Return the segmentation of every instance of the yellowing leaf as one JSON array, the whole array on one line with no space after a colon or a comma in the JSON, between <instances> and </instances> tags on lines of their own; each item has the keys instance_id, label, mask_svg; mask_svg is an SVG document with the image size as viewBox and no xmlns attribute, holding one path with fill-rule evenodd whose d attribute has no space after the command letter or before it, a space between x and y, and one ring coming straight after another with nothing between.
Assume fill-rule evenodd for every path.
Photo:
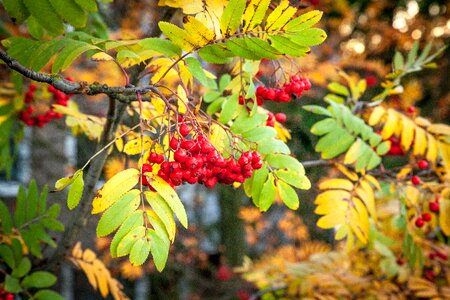
<instances>
[{"instance_id":1,"label":"yellowing leaf","mask_svg":"<svg viewBox=\"0 0 450 300\"><path fill-rule=\"evenodd\" d=\"M183 18L183 25L186 31L190 38L190 41L197 46L204 46L215 39L215 33L208 28L199 20L191 16L187 16Z\"/></svg>"},{"instance_id":2,"label":"yellowing leaf","mask_svg":"<svg viewBox=\"0 0 450 300\"><path fill-rule=\"evenodd\" d=\"M387 116L387 120L385 124L381 133L383 140L386 140L393 135L393 134L397 128L398 118L399 115L392 109L389 109L388 112Z\"/></svg>"},{"instance_id":3,"label":"yellowing leaf","mask_svg":"<svg viewBox=\"0 0 450 300\"><path fill-rule=\"evenodd\" d=\"M297 11L297 9L293 7L291 7L289 1L287 0L282 0L280 4L276 7L268 17L266 21L265 28L266 31L271 32L276 31L282 28L287 24Z\"/></svg>"},{"instance_id":4,"label":"yellowing leaf","mask_svg":"<svg viewBox=\"0 0 450 300\"><path fill-rule=\"evenodd\" d=\"M446 236L450 236L450 200L445 198L442 198L440 202L439 224L439 225Z\"/></svg>"},{"instance_id":5,"label":"yellowing leaf","mask_svg":"<svg viewBox=\"0 0 450 300\"><path fill-rule=\"evenodd\" d=\"M357 181L359 178L357 174L355 172L351 171L341 164L337 163L336 165L335 163L336 168L342 173L349 179L353 181Z\"/></svg>"},{"instance_id":6,"label":"yellowing leaf","mask_svg":"<svg viewBox=\"0 0 450 300\"><path fill-rule=\"evenodd\" d=\"M380 122L382 118L385 114L386 113L386 109L381 106L376 106L378 107L375 107L370 116L369 121L369 125L372 126L376 125L376 124L380 123Z\"/></svg>"},{"instance_id":7,"label":"yellowing leaf","mask_svg":"<svg viewBox=\"0 0 450 300\"><path fill-rule=\"evenodd\" d=\"M183 225L186 229L188 225L188 221L185 209L175 190L162 178L156 175L148 176L146 177L151 185L158 193L164 199L175 214L182 225Z\"/></svg>"},{"instance_id":8,"label":"yellowing leaf","mask_svg":"<svg viewBox=\"0 0 450 300\"><path fill-rule=\"evenodd\" d=\"M325 215L320 218L317 223L317 226L324 229L331 229L337 226L345 223L346 217L345 213L338 211L333 213Z\"/></svg>"},{"instance_id":9,"label":"yellowing leaf","mask_svg":"<svg viewBox=\"0 0 450 300\"><path fill-rule=\"evenodd\" d=\"M249 4L247 6L244 13L243 18L243 24L244 22L243 31L246 32L252 30L261 23L265 16L267 10L271 1L269 0L251 0Z\"/></svg>"},{"instance_id":10,"label":"yellowing leaf","mask_svg":"<svg viewBox=\"0 0 450 300\"><path fill-rule=\"evenodd\" d=\"M424 155L427 145L426 134L425 130L419 127L416 127L415 134L414 150L413 151L414 155Z\"/></svg>"},{"instance_id":11,"label":"yellowing leaf","mask_svg":"<svg viewBox=\"0 0 450 300\"><path fill-rule=\"evenodd\" d=\"M414 138L414 129L415 127L414 123L410 119L403 115L401 115L402 124L401 141L401 145L403 149L407 151L410 147Z\"/></svg>"},{"instance_id":12,"label":"yellowing leaf","mask_svg":"<svg viewBox=\"0 0 450 300\"><path fill-rule=\"evenodd\" d=\"M71 176L62 178L58 180L55 184L55 189L56 191L60 191L64 189L68 186L72 184L79 174L84 172L82 170L78 170Z\"/></svg>"},{"instance_id":13,"label":"yellowing leaf","mask_svg":"<svg viewBox=\"0 0 450 300\"><path fill-rule=\"evenodd\" d=\"M178 85L177 90L177 96L178 108L178 112L182 114L185 114L186 112L187 106L189 102L189 100L187 97L185 89L180 85Z\"/></svg>"},{"instance_id":14,"label":"yellowing leaf","mask_svg":"<svg viewBox=\"0 0 450 300\"><path fill-rule=\"evenodd\" d=\"M441 135L450 136L450 127L449 125L441 124L431 124L431 125L427 127L427 131L436 135Z\"/></svg>"},{"instance_id":15,"label":"yellowing leaf","mask_svg":"<svg viewBox=\"0 0 450 300\"><path fill-rule=\"evenodd\" d=\"M92 60L97 61L110 61L115 59L110 55L104 52L99 52L95 54L91 57Z\"/></svg>"},{"instance_id":16,"label":"yellowing leaf","mask_svg":"<svg viewBox=\"0 0 450 300\"><path fill-rule=\"evenodd\" d=\"M142 150L142 147L141 138L139 135L135 135L133 139L129 140L125 145L123 151L125 153L129 155L134 155L139 154L144 151L149 150L152 144L152 142L151 138L147 136L143 136L143 143L144 145Z\"/></svg>"},{"instance_id":17,"label":"yellowing leaf","mask_svg":"<svg viewBox=\"0 0 450 300\"><path fill-rule=\"evenodd\" d=\"M427 148L426 159L431 162L435 162L437 158L438 145L437 144L436 140L431 134L427 134L427 141L428 139Z\"/></svg>"},{"instance_id":18,"label":"yellowing leaf","mask_svg":"<svg viewBox=\"0 0 450 300\"><path fill-rule=\"evenodd\" d=\"M351 181L344 179L330 179L323 182L319 185L319 189L323 190L326 189L340 189L349 191L353 190L353 184Z\"/></svg>"},{"instance_id":19,"label":"yellowing leaf","mask_svg":"<svg viewBox=\"0 0 450 300\"><path fill-rule=\"evenodd\" d=\"M98 191L94 199L92 204L93 208L92 210L92 214L96 214L104 211L108 208L120 198L127 192L133 188L139 181L139 170L130 168L120 172L107 181L103 187Z\"/></svg>"},{"instance_id":20,"label":"yellowing leaf","mask_svg":"<svg viewBox=\"0 0 450 300\"><path fill-rule=\"evenodd\" d=\"M351 194L347 191L341 190L328 190L324 192L319 194L316 198L314 202L314 204L319 205L331 201L346 200L350 200L350 198Z\"/></svg>"}]
</instances>

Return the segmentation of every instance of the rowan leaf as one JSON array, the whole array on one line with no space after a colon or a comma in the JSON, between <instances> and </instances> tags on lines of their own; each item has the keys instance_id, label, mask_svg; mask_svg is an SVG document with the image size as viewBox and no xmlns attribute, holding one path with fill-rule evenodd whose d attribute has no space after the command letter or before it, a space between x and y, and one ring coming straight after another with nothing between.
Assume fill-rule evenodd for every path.
<instances>
[{"instance_id":1,"label":"rowan leaf","mask_svg":"<svg viewBox=\"0 0 450 300\"><path fill-rule=\"evenodd\" d=\"M36 271L27 276L22 280L21 285L26 288L44 288L49 287L55 284L57 280L56 276L48 272L44 271Z\"/></svg>"},{"instance_id":2,"label":"rowan leaf","mask_svg":"<svg viewBox=\"0 0 450 300\"><path fill-rule=\"evenodd\" d=\"M228 37L234 34L237 30L239 28L246 4L246 0L231 0L226 6L222 14L220 21L220 31L224 37Z\"/></svg>"},{"instance_id":3,"label":"rowan leaf","mask_svg":"<svg viewBox=\"0 0 450 300\"><path fill-rule=\"evenodd\" d=\"M102 216L98 222L96 232L98 237L100 237L108 235L117 229L126 219L129 216L139 207L141 201L140 196L140 191L136 189L132 189L126 193L116 202L107 209Z\"/></svg>"},{"instance_id":4,"label":"rowan leaf","mask_svg":"<svg viewBox=\"0 0 450 300\"><path fill-rule=\"evenodd\" d=\"M243 31L245 32L253 30L256 26L260 25L265 17L266 13L271 1L269 0L251 0L245 9L243 17L242 16L243 22Z\"/></svg>"},{"instance_id":5,"label":"rowan leaf","mask_svg":"<svg viewBox=\"0 0 450 300\"><path fill-rule=\"evenodd\" d=\"M280 197L287 207L288 207L293 210L294 210L298 209L299 205L299 201L298 196L294 189L291 186L284 182L280 180L279 179L276 183L278 193Z\"/></svg>"},{"instance_id":6,"label":"rowan leaf","mask_svg":"<svg viewBox=\"0 0 450 300\"><path fill-rule=\"evenodd\" d=\"M148 181L151 185L166 202L175 214L182 225L186 228L188 227L188 221L186 212L184 207L176 192L165 180L158 176L152 174L152 176L147 176Z\"/></svg>"},{"instance_id":7,"label":"rowan leaf","mask_svg":"<svg viewBox=\"0 0 450 300\"><path fill-rule=\"evenodd\" d=\"M131 249L129 258L132 265L137 266L139 266L143 264L147 259L150 253L150 246L153 241L148 241L146 237L145 237L138 239L133 245Z\"/></svg>"},{"instance_id":8,"label":"rowan leaf","mask_svg":"<svg viewBox=\"0 0 450 300\"><path fill-rule=\"evenodd\" d=\"M159 219L162 222L167 233L170 241L173 241L175 236L176 230L176 226L172 210L166 202L159 194L152 192L146 192L145 195L147 201L150 205L153 211Z\"/></svg>"},{"instance_id":9,"label":"rowan leaf","mask_svg":"<svg viewBox=\"0 0 450 300\"><path fill-rule=\"evenodd\" d=\"M323 12L317 10L313 10L301 15L298 17L288 22L286 26L286 31L291 32L298 32L304 30L313 26L320 21L321 18L323 14Z\"/></svg>"},{"instance_id":10,"label":"rowan leaf","mask_svg":"<svg viewBox=\"0 0 450 300\"><path fill-rule=\"evenodd\" d=\"M122 239L134 228L141 226L144 224L144 219L142 210L138 210L133 213L127 217L120 227L119 229L114 236L114 237L111 242L110 247L111 256L113 257L117 257L118 256L117 252L117 248Z\"/></svg>"},{"instance_id":11,"label":"rowan leaf","mask_svg":"<svg viewBox=\"0 0 450 300\"><path fill-rule=\"evenodd\" d=\"M145 236L146 228L143 226L139 226L132 228L120 241L117 246L117 256L119 257L124 256L130 254L130 252L133 246L136 242L138 240L144 237Z\"/></svg>"},{"instance_id":12,"label":"rowan leaf","mask_svg":"<svg viewBox=\"0 0 450 300\"><path fill-rule=\"evenodd\" d=\"M76 28L80 28L85 26L87 22L87 13L73 0L50 0L51 4L57 13L65 20L69 23Z\"/></svg>"},{"instance_id":13,"label":"rowan leaf","mask_svg":"<svg viewBox=\"0 0 450 300\"><path fill-rule=\"evenodd\" d=\"M55 11L49 0L42 0L38 1L34 0L22 0L29 13L35 17L37 21L42 27L46 29L51 36L58 36L64 32L64 25L62 20L59 16Z\"/></svg>"},{"instance_id":14,"label":"rowan leaf","mask_svg":"<svg viewBox=\"0 0 450 300\"><path fill-rule=\"evenodd\" d=\"M169 251L169 247L170 245L164 241L164 239L159 236L156 232L150 229L148 232L148 235L150 239L150 249L152 254L153 260L157 269L157 270L161 272L164 268L167 260Z\"/></svg>"},{"instance_id":15,"label":"rowan leaf","mask_svg":"<svg viewBox=\"0 0 450 300\"><path fill-rule=\"evenodd\" d=\"M84 188L83 171L79 170L80 172L77 171L74 175L74 179L69 190L68 194L67 205L70 210L74 209L79 203L81 199L83 192Z\"/></svg>"},{"instance_id":16,"label":"rowan leaf","mask_svg":"<svg viewBox=\"0 0 450 300\"><path fill-rule=\"evenodd\" d=\"M123 193L124 194L134 187L139 181L139 170L131 168L120 172L115 175L105 183L103 187L98 191L96 196L93 201L92 205L93 207L92 214L96 214L104 211L122 197Z\"/></svg>"},{"instance_id":17,"label":"rowan leaf","mask_svg":"<svg viewBox=\"0 0 450 300\"><path fill-rule=\"evenodd\" d=\"M267 179L264 184L261 191L259 198L259 209L264 212L268 210L274 201L275 200L276 192L276 188L273 174L269 173Z\"/></svg>"}]
</instances>

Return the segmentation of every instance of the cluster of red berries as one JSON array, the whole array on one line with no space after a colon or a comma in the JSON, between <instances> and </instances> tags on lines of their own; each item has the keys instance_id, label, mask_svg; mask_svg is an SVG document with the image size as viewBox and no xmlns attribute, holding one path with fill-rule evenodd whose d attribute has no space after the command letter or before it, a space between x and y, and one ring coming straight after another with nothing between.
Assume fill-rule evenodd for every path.
<instances>
[{"instance_id":1,"label":"cluster of red berries","mask_svg":"<svg viewBox=\"0 0 450 300\"><path fill-rule=\"evenodd\" d=\"M427 212L423 213L422 214L422 215L416 219L415 224L416 227L421 228L425 225L425 222L427 222L431 221L432 217L431 213ZM438 213L440 209L438 201L439 199L439 195L438 195L435 197L435 201L429 203L428 207L430 212L437 213Z\"/></svg>"},{"instance_id":2,"label":"cluster of red berries","mask_svg":"<svg viewBox=\"0 0 450 300\"><path fill-rule=\"evenodd\" d=\"M0 288L0 300L14 300L14 294L6 292L3 288Z\"/></svg>"},{"instance_id":3,"label":"cluster of red berries","mask_svg":"<svg viewBox=\"0 0 450 300\"><path fill-rule=\"evenodd\" d=\"M429 165L428 161L426 160L420 160L417 164L418 168L422 170L424 170L428 169ZM419 176L415 175L411 177L411 183L414 185L418 185L422 183L422 182Z\"/></svg>"},{"instance_id":4,"label":"cluster of red berries","mask_svg":"<svg viewBox=\"0 0 450 300\"><path fill-rule=\"evenodd\" d=\"M268 118L266 122L266 126L274 127L276 121L280 123L284 123L286 120L286 115L283 113L279 113L273 114L272 112L268 112Z\"/></svg>"},{"instance_id":5,"label":"cluster of red berries","mask_svg":"<svg viewBox=\"0 0 450 300\"><path fill-rule=\"evenodd\" d=\"M51 106L45 113L41 114L35 113L35 109L32 104L34 100L34 93L38 88L35 84L30 84L26 93L25 94L24 102L26 103L24 110L20 113L19 118L22 121L28 126L35 126L42 127L54 119L60 119L63 115L60 113L55 112ZM47 89L52 95L52 99L54 103L64 106L67 106L69 100L72 95L66 94L58 90L53 86L49 85ZM69 76L66 80L73 81Z\"/></svg>"},{"instance_id":6,"label":"cluster of red berries","mask_svg":"<svg viewBox=\"0 0 450 300\"><path fill-rule=\"evenodd\" d=\"M440 251L433 251L429 253L429 258L432 260L436 259L434 258L439 258L445 261L449 260L448 259L448 255L447 254Z\"/></svg>"},{"instance_id":7,"label":"cluster of red berries","mask_svg":"<svg viewBox=\"0 0 450 300\"><path fill-rule=\"evenodd\" d=\"M300 97L303 91L311 89L311 84L308 78L302 78L296 75L290 77L290 82L284 84L282 88L268 88L263 86L259 86L256 91L256 97L258 106L264 104L264 100L270 101L281 102L291 102L291 96L297 95L295 96Z\"/></svg>"},{"instance_id":8,"label":"cluster of red berries","mask_svg":"<svg viewBox=\"0 0 450 300\"><path fill-rule=\"evenodd\" d=\"M226 159L218 152L205 136L201 135L194 139L188 139L184 138L192 131L187 124L183 123L179 129L182 138L178 139L174 137L170 140L169 145L173 152L173 161L166 161L163 155L152 152L149 156L148 163L143 165L143 173L152 172L154 163L161 165L157 174L172 186L178 186L184 183L194 184L196 183L203 184L210 189L217 183L232 184L236 182L243 183L246 179L251 177L254 170L262 167L262 161L258 152L254 151L243 152L238 161L233 157ZM151 187L145 176L142 181L143 185Z\"/></svg>"}]
</instances>

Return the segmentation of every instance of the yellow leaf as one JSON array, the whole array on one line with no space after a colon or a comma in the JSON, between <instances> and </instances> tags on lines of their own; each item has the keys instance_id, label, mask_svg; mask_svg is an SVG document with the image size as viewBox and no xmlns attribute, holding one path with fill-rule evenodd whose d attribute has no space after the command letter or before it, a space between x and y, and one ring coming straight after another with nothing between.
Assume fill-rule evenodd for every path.
<instances>
[{"instance_id":1,"label":"yellow leaf","mask_svg":"<svg viewBox=\"0 0 450 300\"><path fill-rule=\"evenodd\" d=\"M412 168L409 166L403 168L397 173L396 178L399 180L403 180L412 172Z\"/></svg>"},{"instance_id":2,"label":"yellow leaf","mask_svg":"<svg viewBox=\"0 0 450 300\"><path fill-rule=\"evenodd\" d=\"M265 26L265 30L269 32L276 31L280 29L286 25L291 19L298 10L294 7L290 6L289 0L282 0L280 4L275 8L267 18Z\"/></svg>"},{"instance_id":3,"label":"yellow leaf","mask_svg":"<svg viewBox=\"0 0 450 300\"><path fill-rule=\"evenodd\" d=\"M353 190L353 183L350 181L346 179L330 179L323 182L319 185L319 189L323 190L326 189L340 189L349 191Z\"/></svg>"},{"instance_id":4,"label":"yellow leaf","mask_svg":"<svg viewBox=\"0 0 450 300\"><path fill-rule=\"evenodd\" d=\"M442 198L440 202L440 203L439 223L442 230L446 236L450 236L450 200L445 198Z\"/></svg>"},{"instance_id":5,"label":"yellow leaf","mask_svg":"<svg viewBox=\"0 0 450 300\"><path fill-rule=\"evenodd\" d=\"M95 271L92 265L81 260L80 260L76 262L78 263L78 264L85 274L91 286L96 290L98 286L95 274Z\"/></svg>"},{"instance_id":6,"label":"yellow leaf","mask_svg":"<svg viewBox=\"0 0 450 300\"><path fill-rule=\"evenodd\" d=\"M345 213L339 212L335 212L324 216L320 218L317 222L317 226L324 229L330 229L345 223L346 217Z\"/></svg>"},{"instance_id":7,"label":"yellow leaf","mask_svg":"<svg viewBox=\"0 0 450 300\"><path fill-rule=\"evenodd\" d=\"M102 262L97 259L93 261L93 266L96 270L98 286L100 293L104 298L108 295L109 291L108 284L109 270L107 274L105 271L107 271L105 267ZM86 251L89 250L88 248Z\"/></svg>"},{"instance_id":8,"label":"yellow leaf","mask_svg":"<svg viewBox=\"0 0 450 300\"><path fill-rule=\"evenodd\" d=\"M248 4L246 8L242 20L243 18L243 32L246 32L253 29L260 24L264 17L265 17L265 13L269 6L270 2L270 0L251 0Z\"/></svg>"},{"instance_id":9,"label":"yellow leaf","mask_svg":"<svg viewBox=\"0 0 450 300\"><path fill-rule=\"evenodd\" d=\"M215 33L208 28L199 20L191 16L187 16L183 18L183 25L186 31L190 38L190 41L197 46L204 46L215 39Z\"/></svg>"},{"instance_id":10,"label":"yellow leaf","mask_svg":"<svg viewBox=\"0 0 450 300\"><path fill-rule=\"evenodd\" d=\"M360 154L361 147L364 144L362 140L358 138L354 144L350 147L345 156L344 160L344 164L351 164L355 162L358 158Z\"/></svg>"},{"instance_id":11,"label":"yellow leaf","mask_svg":"<svg viewBox=\"0 0 450 300\"><path fill-rule=\"evenodd\" d=\"M77 242L72 251L72 256L76 258L81 258L83 253L82 249L81 248L81 242Z\"/></svg>"},{"instance_id":12,"label":"yellow leaf","mask_svg":"<svg viewBox=\"0 0 450 300\"><path fill-rule=\"evenodd\" d=\"M156 175L152 174L151 176L147 176L147 178L152 187L157 191L160 196L162 196L172 210L175 214L182 225L187 229L188 223L186 212L184 207L176 192L165 180L160 177Z\"/></svg>"},{"instance_id":13,"label":"yellow leaf","mask_svg":"<svg viewBox=\"0 0 450 300\"><path fill-rule=\"evenodd\" d=\"M401 115L402 125L401 140L401 144L402 148L406 151L408 151L411 145L414 138L414 130L415 126L413 122L410 119L403 115Z\"/></svg>"},{"instance_id":14,"label":"yellow leaf","mask_svg":"<svg viewBox=\"0 0 450 300\"><path fill-rule=\"evenodd\" d=\"M123 140L120 136L121 133L118 130L115 135L116 141L115 139L115 144L118 151L121 152L123 151L124 143L123 145Z\"/></svg>"},{"instance_id":15,"label":"yellow leaf","mask_svg":"<svg viewBox=\"0 0 450 300\"><path fill-rule=\"evenodd\" d=\"M129 155L134 155L139 154L143 151L149 150L153 142L151 138L147 136L143 136L143 143L144 145L142 150L141 136L139 135L135 135L132 139L127 142L124 147L123 152Z\"/></svg>"},{"instance_id":16,"label":"yellow leaf","mask_svg":"<svg viewBox=\"0 0 450 300\"><path fill-rule=\"evenodd\" d=\"M377 214L375 206L375 200L373 192L369 185L366 182L366 188L359 188L359 186L356 190L356 193L358 196L364 203L370 215L374 220L376 223L377 219Z\"/></svg>"},{"instance_id":17,"label":"yellow leaf","mask_svg":"<svg viewBox=\"0 0 450 300\"><path fill-rule=\"evenodd\" d=\"M92 60L97 61L111 61L115 59L110 55L104 52L99 52L95 54L91 57Z\"/></svg>"},{"instance_id":18,"label":"yellow leaf","mask_svg":"<svg viewBox=\"0 0 450 300\"><path fill-rule=\"evenodd\" d=\"M385 124L381 133L383 140L386 140L393 135L398 126L398 121L399 121L398 117L399 115L392 109L388 109L387 119Z\"/></svg>"},{"instance_id":19,"label":"yellow leaf","mask_svg":"<svg viewBox=\"0 0 450 300\"><path fill-rule=\"evenodd\" d=\"M386 113L386 109L381 106L376 106L378 107L375 107L370 116L369 121L369 125L372 126L376 125L376 124L380 123L381 119L385 114Z\"/></svg>"},{"instance_id":20,"label":"yellow leaf","mask_svg":"<svg viewBox=\"0 0 450 300\"><path fill-rule=\"evenodd\" d=\"M431 134L427 134L427 141L428 139L427 148L426 159L429 161L434 163L436 161L437 157L438 146L436 140Z\"/></svg>"},{"instance_id":21,"label":"yellow leaf","mask_svg":"<svg viewBox=\"0 0 450 300\"><path fill-rule=\"evenodd\" d=\"M336 168L342 173L349 179L353 181L357 181L359 178L357 174L355 172L351 171L341 164L337 163L336 165L335 163Z\"/></svg>"},{"instance_id":22,"label":"yellow leaf","mask_svg":"<svg viewBox=\"0 0 450 300\"><path fill-rule=\"evenodd\" d=\"M334 199L329 199L329 201L323 203L317 206L314 212L319 215L324 215L339 211L345 212L348 208L348 204L346 201L342 201Z\"/></svg>"},{"instance_id":23,"label":"yellow leaf","mask_svg":"<svg viewBox=\"0 0 450 300\"><path fill-rule=\"evenodd\" d=\"M342 190L328 190L324 192L319 194L316 198L313 204L320 205L329 201L348 200L350 199L350 193L346 191Z\"/></svg>"},{"instance_id":24,"label":"yellow leaf","mask_svg":"<svg viewBox=\"0 0 450 300\"><path fill-rule=\"evenodd\" d=\"M416 124L422 127L426 127L425 128L433 124L428 120L424 118L420 117L416 117L418 118L414 118L416 119L414 120Z\"/></svg>"},{"instance_id":25,"label":"yellow leaf","mask_svg":"<svg viewBox=\"0 0 450 300\"><path fill-rule=\"evenodd\" d=\"M182 114L185 114L187 109L188 108L186 108L189 102L188 98L187 97L185 89L180 85L179 84L177 88L178 104L178 112Z\"/></svg>"},{"instance_id":26,"label":"yellow leaf","mask_svg":"<svg viewBox=\"0 0 450 300\"><path fill-rule=\"evenodd\" d=\"M360 227L365 239L365 242L367 242L368 233L369 229L369 217L368 212L366 207L361 200L356 197L352 197L352 202L356 210L359 223L359 227Z\"/></svg>"},{"instance_id":27,"label":"yellow leaf","mask_svg":"<svg viewBox=\"0 0 450 300\"><path fill-rule=\"evenodd\" d=\"M414 187L409 185L405 189L406 200L412 205L414 206L418 204L420 193L418 189Z\"/></svg>"},{"instance_id":28,"label":"yellow leaf","mask_svg":"<svg viewBox=\"0 0 450 300\"><path fill-rule=\"evenodd\" d=\"M450 127L449 125L441 124L433 124L427 127L427 131L436 135L441 135L450 136Z\"/></svg>"},{"instance_id":29,"label":"yellow leaf","mask_svg":"<svg viewBox=\"0 0 450 300\"><path fill-rule=\"evenodd\" d=\"M414 155L421 155L425 154L425 152L427 145L426 138L426 134L425 130L419 127L416 127L415 134L414 150L413 151Z\"/></svg>"},{"instance_id":30,"label":"yellow leaf","mask_svg":"<svg viewBox=\"0 0 450 300\"><path fill-rule=\"evenodd\" d=\"M89 263L93 262L96 258L96 254L91 250L90 249L86 249L83 254L83 255L82 259L87 262Z\"/></svg>"},{"instance_id":31,"label":"yellow leaf","mask_svg":"<svg viewBox=\"0 0 450 300\"><path fill-rule=\"evenodd\" d=\"M68 186L72 184L76 178L80 175L82 176L83 171L82 170L78 170L71 176L62 178L58 180L55 184L55 189L56 191L60 191L64 189Z\"/></svg>"},{"instance_id":32,"label":"yellow leaf","mask_svg":"<svg viewBox=\"0 0 450 300\"><path fill-rule=\"evenodd\" d=\"M140 172L136 169L131 168L123 171L115 175L109 180L105 183L103 187L98 191L94 199L92 204L93 208L92 210L92 214L100 213L104 211L119 199L124 194L130 190L139 182Z\"/></svg>"},{"instance_id":33,"label":"yellow leaf","mask_svg":"<svg viewBox=\"0 0 450 300\"><path fill-rule=\"evenodd\" d=\"M226 146L229 141L228 139L229 139L227 134L223 127L214 123L214 124L211 125L210 130L210 135L209 140L219 152L219 154L223 152Z\"/></svg>"},{"instance_id":34,"label":"yellow leaf","mask_svg":"<svg viewBox=\"0 0 450 300\"><path fill-rule=\"evenodd\" d=\"M381 190L381 187L379 183L376 178L371 175L368 174L364 176L364 180L365 179L373 185L376 189Z\"/></svg>"}]
</instances>

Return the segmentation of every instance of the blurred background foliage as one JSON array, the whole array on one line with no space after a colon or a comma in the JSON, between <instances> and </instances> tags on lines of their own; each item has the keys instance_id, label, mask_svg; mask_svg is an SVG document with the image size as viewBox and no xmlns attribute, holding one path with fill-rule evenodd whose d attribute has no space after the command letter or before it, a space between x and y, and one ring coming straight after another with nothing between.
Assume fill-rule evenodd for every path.
<instances>
[{"instance_id":1,"label":"blurred background foliage","mask_svg":"<svg viewBox=\"0 0 450 300\"><path fill-rule=\"evenodd\" d=\"M96 239L95 246L98 256L125 286L127 294L133 298L139 294L133 282L147 281L148 299L249 299L257 290L255 286L242 278L240 271L250 271L245 277L260 287L282 285L291 280L283 276L284 262L304 262L313 254L329 253L318 261L330 265L332 260L341 264L342 275L352 282L365 279L347 271L352 263L358 265L362 275L379 270L364 270L364 262L372 258L362 255L352 259L341 252L329 256L330 250L340 249L334 241L332 232L317 229L313 201L318 192L313 185L323 177L333 177L336 171L325 166L316 165L306 169L313 186L310 191L300 192L301 205L298 211L290 211L282 205L275 206L267 213L261 214L240 191L229 189L218 190L211 194L198 187L185 193L184 197L189 199L192 224L188 230L181 232L173 248L165 271L159 274L151 262L141 267L133 267L128 261L112 260L107 249L109 242L104 238ZM389 73L395 51L407 52L417 40L422 47L431 41L438 48L448 43L450 35L450 5L449 1L419 0L310 0L290 2L308 10L316 8L325 11L320 26L329 34L326 42L313 50L312 54L305 58L281 61L283 72L277 72L274 64L262 61L258 78L272 86L282 85L291 73L301 72L311 79L314 87L302 98L301 103L292 102L282 107L274 105L267 108L275 113L284 112L287 116L286 126L292 137L289 146L300 161L315 161L320 155L313 150L318 139L308 132L317 119L300 107L307 104L324 104L323 99L327 92L327 83L339 80L337 69L345 70L351 77L365 79L368 87L367 100L381 91L379 85L385 75ZM123 39L144 38L157 26L154 20L170 14L173 23L181 22L181 13L173 8L160 8L155 0L115 0L110 3L100 3L100 12L90 15L86 31L96 36ZM404 111L414 105L420 115L430 118L436 123L450 123L449 57L448 48L437 62L437 68L406 78L403 93L388 98L389 106ZM99 81L114 85L121 84L120 71L110 62L93 63L86 62L64 73L87 82ZM27 35L25 25L17 26L10 21L5 12L0 11L0 32L2 39L12 35ZM81 109L93 114L99 113L104 106L104 99L99 96L86 99L77 99ZM133 162L113 156L105 166L105 178L109 178ZM79 142L78 162L86 161L94 144L80 137ZM330 270L314 280L332 282ZM379 286L397 292L396 287L380 279ZM91 299L93 291L88 287L79 296ZM0 78L4 81L9 80L5 68L1 68ZM217 74L230 71L215 66ZM267 277L271 270L275 270L274 277ZM256 261L252 266L249 259ZM343 292L342 297L349 296Z\"/></svg>"}]
</instances>

